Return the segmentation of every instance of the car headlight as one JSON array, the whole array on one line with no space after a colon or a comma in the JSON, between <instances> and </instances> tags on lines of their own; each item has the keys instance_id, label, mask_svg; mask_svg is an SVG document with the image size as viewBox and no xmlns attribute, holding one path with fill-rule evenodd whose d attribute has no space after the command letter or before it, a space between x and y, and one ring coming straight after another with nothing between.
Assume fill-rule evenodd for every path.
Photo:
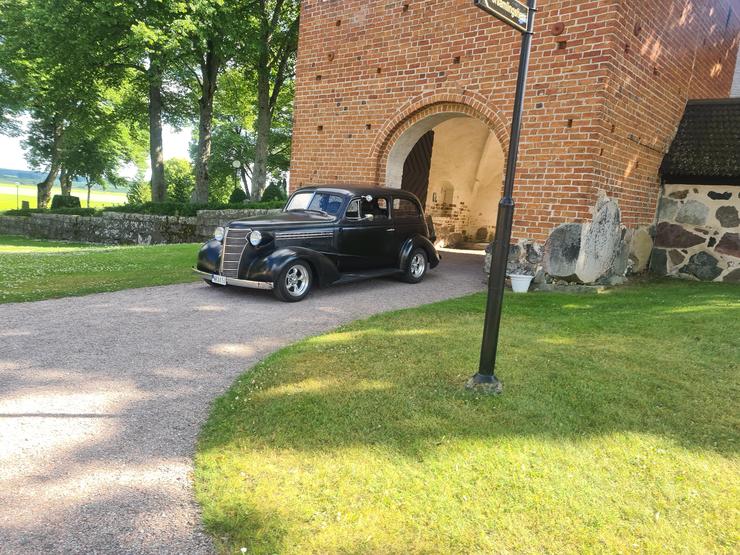
<instances>
[{"instance_id":1,"label":"car headlight","mask_svg":"<svg viewBox=\"0 0 740 555\"><path fill-rule=\"evenodd\" d=\"M214 237L218 242L223 241L223 240L225 236L225 229L222 227L217 227L214 232Z\"/></svg>"},{"instance_id":2,"label":"car headlight","mask_svg":"<svg viewBox=\"0 0 740 555\"><path fill-rule=\"evenodd\" d=\"M252 246L255 247L259 246L262 240L262 235L260 231L256 230L250 233L249 237L249 241Z\"/></svg>"}]
</instances>

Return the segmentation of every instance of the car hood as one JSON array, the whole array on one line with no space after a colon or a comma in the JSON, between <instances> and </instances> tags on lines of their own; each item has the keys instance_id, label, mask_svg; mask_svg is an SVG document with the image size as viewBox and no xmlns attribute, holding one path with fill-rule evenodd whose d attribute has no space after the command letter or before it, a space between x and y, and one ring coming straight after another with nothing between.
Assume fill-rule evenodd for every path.
<instances>
[{"instance_id":1,"label":"car hood","mask_svg":"<svg viewBox=\"0 0 740 555\"><path fill-rule=\"evenodd\" d=\"M242 228L249 228L268 229L299 226L309 224L324 225L329 224L335 221L335 217L316 212L300 211L283 212L282 213L251 217L238 220L230 223L228 227L237 229Z\"/></svg>"}]
</instances>

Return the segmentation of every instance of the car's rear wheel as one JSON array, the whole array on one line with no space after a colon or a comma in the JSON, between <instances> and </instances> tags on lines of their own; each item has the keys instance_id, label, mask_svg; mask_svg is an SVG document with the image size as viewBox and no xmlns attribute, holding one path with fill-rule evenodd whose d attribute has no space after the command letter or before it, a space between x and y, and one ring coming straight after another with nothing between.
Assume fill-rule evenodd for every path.
<instances>
[{"instance_id":1,"label":"car's rear wheel","mask_svg":"<svg viewBox=\"0 0 740 555\"><path fill-rule=\"evenodd\" d=\"M303 300L311 291L313 284L313 276L310 268L308 264L302 260L298 260L290 263L281 271L279 276L275 282L273 292L278 299L285 302L297 302Z\"/></svg>"},{"instance_id":2,"label":"car's rear wheel","mask_svg":"<svg viewBox=\"0 0 740 555\"><path fill-rule=\"evenodd\" d=\"M426 275L429 264L428 263L428 258L425 250L421 248L416 248L411 253L407 261L403 276L403 280L409 283L418 283L422 281Z\"/></svg>"}]
</instances>

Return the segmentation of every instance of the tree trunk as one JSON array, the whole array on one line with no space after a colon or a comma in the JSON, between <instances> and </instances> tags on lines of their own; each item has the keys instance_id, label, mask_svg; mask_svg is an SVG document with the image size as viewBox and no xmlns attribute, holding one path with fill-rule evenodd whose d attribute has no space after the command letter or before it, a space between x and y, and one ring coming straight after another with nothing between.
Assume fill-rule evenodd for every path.
<instances>
[{"instance_id":1,"label":"tree trunk","mask_svg":"<svg viewBox=\"0 0 740 555\"><path fill-rule=\"evenodd\" d=\"M64 167L63 167L59 178L61 186L61 196L71 196L72 184L72 177Z\"/></svg>"},{"instance_id":2,"label":"tree trunk","mask_svg":"<svg viewBox=\"0 0 740 555\"><path fill-rule=\"evenodd\" d=\"M167 186L165 178L163 148L162 99L162 77L161 72L153 62L148 74L149 84L149 126L151 177L152 202L165 202L167 197Z\"/></svg>"},{"instance_id":3,"label":"tree trunk","mask_svg":"<svg viewBox=\"0 0 740 555\"><path fill-rule=\"evenodd\" d=\"M269 145L272 117L270 82L269 54L267 41L263 39L260 46L257 73L257 106L258 110L255 128L256 132L255 143L255 155L253 169L253 177L252 181L254 198L259 201L266 186L267 176L267 164L269 152Z\"/></svg>"},{"instance_id":4,"label":"tree trunk","mask_svg":"<svg viewBox=\"0 0 740 555\"><path fill-rule=\"evenodd\" d=\"M209 40L207 44L207 51L204 59L201 63L201 97L199 101L199 125L198 146L195 164L196 168L196 182L191 201L196 204L207 204L209 199L209 172L208 167L211 154L213 111L213 105L217 84L217 80L220 67L220 61L215 51L216 47L213 41Z\"/></svg>"},{"instance_id":5,"label":"tree trunk","mask_svg":"<svg viewBox=\"0 0 740 555\"><path fill-rule=\"evenodd\" d=\"M61 169L61 162L60 149L62 137L62 133L61 126L55 123L53 129L53 139L51 147L51 158L49 171L43 182L37 184L37 208L47 208L51 195L51 191L58 176Z\"/></svg>"},{"instance_id":6,"label":"tree trunk","mask_svg":"<svg viewBox=\"0 0 740 555\"><path fill-rule=\"evenodd\" d=\"M88 183L87 190L87 208L90 208L91 192L92 187L90 183Z\"/></svg>"}]
</instances>

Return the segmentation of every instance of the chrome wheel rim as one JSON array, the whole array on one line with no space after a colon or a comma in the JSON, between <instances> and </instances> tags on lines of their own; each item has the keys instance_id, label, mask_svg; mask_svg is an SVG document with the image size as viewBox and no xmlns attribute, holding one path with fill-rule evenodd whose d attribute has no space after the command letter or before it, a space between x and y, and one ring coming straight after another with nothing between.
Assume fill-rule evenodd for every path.
<instances>
[{"instance_id":1,"label":"chrome wheel rim","mask_svg":"<svg viewBox=\"0 0 740 555\"><path fill-rule=\"evenodd\" d=\"M416 278L420 278L424 273L426 269L426 260L423 254L418 253L413 256L411 261L410 268L412 277Z\"/></svg>"},{"instance_id":2,"label":"chrome wheel rim","mask_svg":"<svg viewBox=\"0 0 740 555\"><path fill-rule=\"evenodd\" d=\"M304 265L296 264L290 268L286 275L285 284L287 292L293 297L301 297L307 290L310 283L310 274L308 270Z\"/></svg>"}]
</instances>

